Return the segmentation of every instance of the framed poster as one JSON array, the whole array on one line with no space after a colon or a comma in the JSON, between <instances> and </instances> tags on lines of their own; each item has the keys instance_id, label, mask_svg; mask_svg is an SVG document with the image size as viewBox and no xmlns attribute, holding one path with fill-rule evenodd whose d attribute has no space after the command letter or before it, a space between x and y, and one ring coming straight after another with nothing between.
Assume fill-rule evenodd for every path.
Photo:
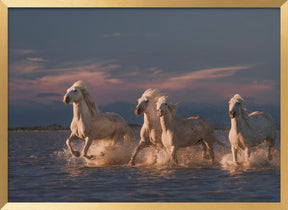
<instances>
[{"instance_id":1,"label":"framed poster","mask_svg":"<svg viewBox=\"0 0 288 210\"><path fill-rule=\"evenodd\" d=\"M287 1L215 2L178 2L168 1L144 2L124 1L118 2L68 1L40 2L1 1L1 125L1 208L6 209L56 209L69 208L73 209L172 208L221 209L225 208L280 209L287 207L287 153L279 149L287 147L287 123L284 116L287 111L287 86L284 81L287 77ZM215 164L201 157L201 145L177 149L178 164L170 164L169 152L148 147L138 153L133 167L128 166L131 157L140 140L140 129L144 118L135 116L134 110L142 95L148 88L156 88L169 97L169 102L178 103L176 115L181 118L199 115L207 119L213 124L215 137L229 148L214 144ZM72 151L67 148L66 141L70 134L69 126L76 108L62 102L63 96L77 89L74 83L82 79L101 113L116 112L134 129L135 141L127 144L121 141L112 146L106 142L93 142L87 153L96 159L72 156L73 150L82 152L83 141L72 142ZM239 165L235 166L230 148L229 133L231 122L228 103L235 94L240 94L244 101L243 107L251 111L263 111L269 113L275 122L276 138L271 160L266 157L268 148L264 143L251 152L250 158L246 166L244 152L239 152Z\"/></svg>"}]
</instances>

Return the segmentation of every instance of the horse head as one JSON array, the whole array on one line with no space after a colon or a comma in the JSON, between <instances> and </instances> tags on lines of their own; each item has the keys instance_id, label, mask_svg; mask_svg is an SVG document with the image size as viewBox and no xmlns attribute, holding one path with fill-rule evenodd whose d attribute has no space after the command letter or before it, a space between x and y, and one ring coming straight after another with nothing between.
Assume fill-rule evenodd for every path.
<instances>
[{"instance_id":1,"label":"horse head","mask_svg":"<svg viewBox=\"0 0 288 210\"><path fill-rule=\"evenodd\" d=\"M147 89L138 100L138 103L135 109L135 113L136 115L140 115L146 112L148 108L153 108L153 106L157 101L160 96L160 94L158 90L154 89Z\"/></svg>"},{"instance_id":2,"label":"horse head","mask_svg":"<svg viewBox=\"0 0 288 210\"><path fill-rule=\"evenodd\" d=\"M236 94L230 99L229 104L229 115L231 119L232 119L239 115L241 109L243 105L243 101L244 101L242 97L238 94Z\"/></svg>"},{"instance_id":3,"label":"horse head","mask_svg":"<svg viewBox=\"0 0 288 210\"><path fill-rule=\"evenodd\" d=\"M83 81L77 81L69 88L68 88L66 93L63 98L63 102L66 104L73 103L71 102L76 102L76 103L82 100L83 98L83 96L82 89L87 87Z\"/></svg>"},{"instance_id":4,"label":"horse head","mask_svg":"<svg viewBox=\"0 0 288 210\"><path fill-rule=\"evenodd\" d=\"M168 110L168 96L163 96L159 98L156 104L157 115L160 117L164 116Z\"/></svg>"}]
</instances>

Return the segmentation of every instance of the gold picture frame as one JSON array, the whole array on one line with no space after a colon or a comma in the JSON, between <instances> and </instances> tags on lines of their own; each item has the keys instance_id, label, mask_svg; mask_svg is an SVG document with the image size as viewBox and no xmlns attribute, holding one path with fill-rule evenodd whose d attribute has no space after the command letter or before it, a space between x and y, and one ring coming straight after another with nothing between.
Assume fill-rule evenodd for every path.
<instances>
[{"instance_id":1,"label":"gold picture frame","mask_svg":"<svg viewBox=\"0 0 288 210\"><path fill-rule=\"evenodd\" d=\"M119 7L124 8L181 8L185 7L194 8L280 8L281 46L281 119L281 148L288 148L288 123L287 119L288 113L288 82L287 84L288 76L288 0L192 0L179 1L173 0L109 0L48 0L0 0L0 83L0 208L5 210L12 209L81 209L107 209L111 210L118 209L187 209L239 209L259 209L263 210L288 209L288 151L281 150L281 203L191 203L45 203L14 203L8 202L8 8L87 8L91 7L98 8L115 8Z\"/></svg>"}]
</instances>

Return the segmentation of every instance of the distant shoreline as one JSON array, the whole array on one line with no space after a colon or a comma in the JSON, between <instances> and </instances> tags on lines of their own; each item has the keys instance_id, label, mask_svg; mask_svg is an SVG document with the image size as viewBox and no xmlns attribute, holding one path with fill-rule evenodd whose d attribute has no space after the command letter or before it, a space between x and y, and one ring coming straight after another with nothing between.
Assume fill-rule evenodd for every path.
<instances>
[{"instance_id":1,"label":"distant shoreline","mask_svg":"<svg viewBox=\"0 0 288 210\"><path fill-rule=\"evenodd\" d=\"M20 126L10 127L9 126L8 131L61 131L70 130L70 127L66 127L56 124L49 124L51 125L43 126L32 126L28 127ZM134 129L139 129L140 131L141 125L134 124L130 124L128 125Z\"/></svg>"},{"instance_id":2,"label":"distant shoreline","mask_svg":"<svg viewBox=\"0 0 288 210\"><path fill-rule=\"evenodd\" d=\"M9 126L8 131L69 131L70 129L70 127L64 127L60 125L56 124L49 124L51 125L43 126L34 126L28 127L20 126L10 127ZM140 130L142 125L134 124L129 124L129 126L135 130ZM215 127L215 130L230 130L230 127ZM279 131L280 129L278 126L276 130Z\"/></svg>"},{"instance_id":3,"label":"distant shoreline","mask_svg":"<svg viewBox=\"0 0 288 210\"><path fill-rule=\"evenodd\" d=\"M43 126L31 126L27 127L21 126L10 127L9 126L8 131L36 131L40 130L38 131L51 130L70 130L70 128L68 127L64 127L60 125L56 124L49 124L51 125Z\"/></svg>"}]
</instances>

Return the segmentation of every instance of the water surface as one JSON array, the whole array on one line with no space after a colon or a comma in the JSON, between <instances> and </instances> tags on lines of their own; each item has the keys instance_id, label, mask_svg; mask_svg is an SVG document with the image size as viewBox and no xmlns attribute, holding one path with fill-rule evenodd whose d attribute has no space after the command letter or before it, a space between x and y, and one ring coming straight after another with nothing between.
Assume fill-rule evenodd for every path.
<instances>
[{"instance_id":1,"label":"water surface","mask_svg":"<svg viewBox=\"0 0 288 210\"><path fill-rule=\"evenodd\" d=\"M273 151L273 161L267 161L265 154L266 148L263 144L259 149L253 152L248 165L240 165L236 167L232 165L232 158L229 148L225 148L215 145L215 153L217 164L212 166L208 160L202 160L200 146L193 147L180 150L177 154L179 161L179 166L171 166L168 162L168 156L164 151L157 155L153 149L144 149L137 158L135 167L128 167L127 164L135 146L128 146L121 142L113 148L106 143L93 144L89 152L97 156L95 160L87 161L85 159L72 157L65 144L66 138L71 134L67 131L9 131L9 143L8 190L9 202L134 202L280 202L280 166L279 151ZM218 139L229 145L226 131L218 130L216 134ZM82 146L82 142L80 141L73 146L79 150ZM279 150L279 131L277 146Z\"/></svg>"}]
</instances>

